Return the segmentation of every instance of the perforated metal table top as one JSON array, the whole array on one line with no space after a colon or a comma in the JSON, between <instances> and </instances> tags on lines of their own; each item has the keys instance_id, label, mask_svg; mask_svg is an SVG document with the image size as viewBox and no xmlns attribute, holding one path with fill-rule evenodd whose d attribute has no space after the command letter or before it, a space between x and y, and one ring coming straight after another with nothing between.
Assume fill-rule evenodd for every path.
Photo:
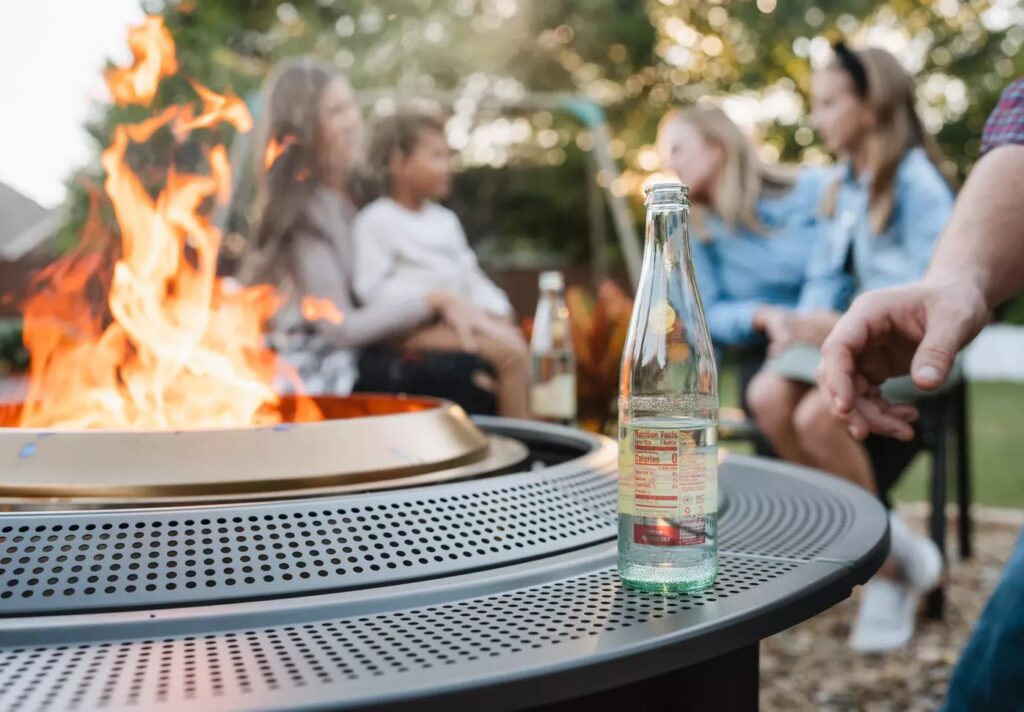
<instances>
[{"instance_id":1,"label":"perforated metal table top","mask_svg":"<svg viewBox=\"0 0 1024 712\"><path fill-rule=\"evenodd\" d=\"M615 576L615 447L610 442L569 431L485 418L486 428L516 437L543 436L553 443L580 448L579 456L554 467L440 487L289 502L173 510L0 515L0 629L0 710L255 710L373 708L514 709L596 691L698 662L765 638L837 603L878 568L887 550L886 513L870 495L835 479L796 467L732 455L723 465L720 484L726 501L720 518L720 574L713 588L699 594L653 595L624 590Z\"/></svg>"}]
</instances>

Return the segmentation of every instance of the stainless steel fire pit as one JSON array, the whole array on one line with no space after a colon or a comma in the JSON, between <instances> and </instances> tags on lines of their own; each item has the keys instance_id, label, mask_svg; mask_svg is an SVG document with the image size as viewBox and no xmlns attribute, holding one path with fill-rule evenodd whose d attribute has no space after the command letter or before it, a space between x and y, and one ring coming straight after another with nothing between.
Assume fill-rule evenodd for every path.
<instances>
[{"instance_id":1,"label":"stainless steel fire pit","mask_svg":"<svg viewBox=\"0 0 1024 712\"><path fill-rule=\"evenodd\" d=\"M728 457L722 468L721 572L714 587L700 594L660 596L623 590L615 573L616 446L609 440L564 428L486 417L475 421L484 433L520 443L529 456L512 471L439 484L255 502L0 514L0 710L154 710L387 709L516 709L556 703L563 709L588 708L640 694L719 708L740 708L756 697L757 641L837 603L879 566L887 548L885 512L868 494L814 472L741 457Z\"/></svg>"},{"instance_id":2,"label":"stainless steel fire pit","mask_svg":"<svg viewBox=\"0 0 1024 712\"><path fill-rule=\"evenodd\" d=\"M500 472L521 464L527 458L527 449L516 440L478 430L458 405L430 398L363 394L345 397L319 397L314 400L325 418L315 422L287 422L276 426L175 431L68 431L0 428L0 510L111 508L276 499L424 485ZM295 407L286 397L283 410L287 416Z\"/></svg>"}]
</instances>

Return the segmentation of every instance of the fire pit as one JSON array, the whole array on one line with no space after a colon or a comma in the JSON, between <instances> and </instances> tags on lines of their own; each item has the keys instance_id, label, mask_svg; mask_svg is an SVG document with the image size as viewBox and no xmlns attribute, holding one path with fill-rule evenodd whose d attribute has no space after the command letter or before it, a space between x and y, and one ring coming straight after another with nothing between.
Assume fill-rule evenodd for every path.
<instances>
[{"instance_id":1,"label":"fire pit","mask_svg":"<svg viewBox=\"0 0 1024 712\"><path fill-rule=\"evenodd\" d=\"M616 448L612 441L565 428L491 418L474 420L484 433L517 441L529 454L513 471L430 485L218 505L192 503L148 508L0 513L0 710L233 709L257 710L401 707L407 709L517 709L562 701L566 710L644 698L721 709L747 709L757 697L757 641L843 600L879 566L887 551L885 511L866 492L821 474L750 458L730 457L722 464L721 572L713 588L695 595L649 595L622 589L615 573ZM395 430L390 443L403 443L409 433Z\"/></svg>"},{"instance_id":2,"label":"fire pit","mask_svg":"<svg viewBox=\"0 0 1024 712\"><path fill-rule=\"evenodd\" d=\"M126 507L281 498L415 486L505 471L524 462L528 449L518 441L493 433L483 434L457 405L432 399L378 395L359 395L347 397L319 397L313 400L325 419L315 422L284 422L273 426L169 431L67 431L0 427L0 509L62 509L92 507ZM294 414L294 399L284 398L281 410L287 419Z\"/></svg>"}]
</instances>

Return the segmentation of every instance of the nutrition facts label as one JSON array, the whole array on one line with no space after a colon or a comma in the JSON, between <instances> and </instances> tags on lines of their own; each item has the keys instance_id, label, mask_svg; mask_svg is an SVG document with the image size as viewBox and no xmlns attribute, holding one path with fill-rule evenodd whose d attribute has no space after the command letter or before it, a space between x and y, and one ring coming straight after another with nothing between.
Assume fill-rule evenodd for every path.
<instances>
[{"instance_id":1,"label":"nutrition facts label","mask_svg":"<svg viewBox=\"0 0 1024 712\"><path fill-rule=\"evenodd\" d=\"M620 453L620 512L639 518L661 520L656 524L635 523L635 543L657 545L679 545L704 543L704 517L717 511L717 448L713 446L697 447L691 434L685 430L675 429L633 427L628 434L626 446Z\"/></svg>"}]
</instances>

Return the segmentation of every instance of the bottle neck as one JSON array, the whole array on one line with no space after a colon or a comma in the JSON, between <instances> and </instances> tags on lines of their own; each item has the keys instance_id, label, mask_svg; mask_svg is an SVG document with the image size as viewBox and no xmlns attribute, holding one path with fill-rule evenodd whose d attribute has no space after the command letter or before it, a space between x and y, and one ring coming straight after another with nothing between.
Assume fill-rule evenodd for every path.
<instances>
[{"instance_id":1,"label":"bottle neck","mask_svg":"<svg viewBox=\"0 0 1024 712\"><path fill-rule=\"evenodd\" d=\"M681 184L655 185L646 195L645 203L647 210L647 240L662 245L671 242L674 236L679 235L685 241L688 230L689 203L687 189Z\"/></svg>"},{"instance_id":2,"label":"bottle neck","mask_svg":"<svg viewBox=\"0 0 1024 712\"><path fill-rule=\"evenodd\" d=\"M564 297L564 292L560 290L542 290L533 325L533 334L531 340L531 350L535 352L544 352L554 350L560 351L572 349L569 322L569 316Z\"/></svg>"},{"instance_id":3,"label":"bottle neck","mask_svg":"<svg viewBox=\"0 0 1024 712\"><path fill-rule=\"evenodd\" d=\"M684 265L691 260L690 253L688 219L688 208L676 206L670 208L650 210L647 215L645 243L645 261L654 260L666 260L665 266L670 268L674 264Z\"/></svg>"}]
</instances>

